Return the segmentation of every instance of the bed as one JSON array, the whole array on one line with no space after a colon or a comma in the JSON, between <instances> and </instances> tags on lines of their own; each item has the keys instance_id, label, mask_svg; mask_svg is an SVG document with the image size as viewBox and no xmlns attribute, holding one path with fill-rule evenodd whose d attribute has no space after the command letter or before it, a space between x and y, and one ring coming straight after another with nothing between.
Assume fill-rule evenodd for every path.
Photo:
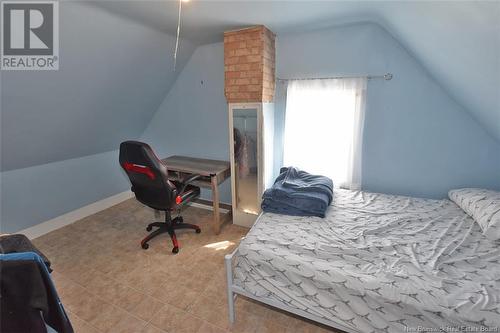
<instances>
[{"instance_id":1,"label":"bed","mask_svg":"<svg viewBox=\"0 0 500 333\"><path fill-rule=\"evenodd\" d=\"M485 239L478 224L451 201L423 199L335 189L333 202L328 209L325 218L288 216L269 213L262 214L236 250L226 257L230 320L234 321L234 296L240 294L347 332L398 332L447 327L459 329L463 326L481 329L500 327L500 243Z\"/></svg>"}]
</instances>

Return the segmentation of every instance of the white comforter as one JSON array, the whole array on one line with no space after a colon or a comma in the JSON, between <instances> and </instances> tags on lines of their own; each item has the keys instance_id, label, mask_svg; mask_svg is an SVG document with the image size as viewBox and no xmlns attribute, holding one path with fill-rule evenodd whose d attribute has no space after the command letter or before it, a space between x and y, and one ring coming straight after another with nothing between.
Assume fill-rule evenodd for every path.
<instances>
[{"instance_id":1,"label":"white comforter","mask_svg":"<svg viewBox=\"0 0 500 333\"><path fill-rule=\"evenodd\" d=\"M430 200L342 190L337 190L325 218L287 216L267 213L263 214L239 246L235 260L234 279L235 283L254 295L296 308L362 332L399 332L435 327L500 327L500 245L485 238L477 224L450 200Z\"/></svg>"}]
</instances>

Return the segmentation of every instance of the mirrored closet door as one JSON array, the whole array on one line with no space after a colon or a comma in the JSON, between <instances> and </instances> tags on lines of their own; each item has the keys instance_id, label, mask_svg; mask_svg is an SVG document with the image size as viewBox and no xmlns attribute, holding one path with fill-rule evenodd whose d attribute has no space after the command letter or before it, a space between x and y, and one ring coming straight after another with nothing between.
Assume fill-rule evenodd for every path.
<instances>
[{"instance_id":1,"label":"mirrored closet door","mask_svg":"<svg viewBox=\"0 0 500 333\"><path fill-rule=\"evenodd\" d=\"M272 157L267 159L271 161L266 161L265 154L266 147L272 150L272 137L273 133L266 133L265 129L272 127L273 122L265 115L264 109L269 109L267 106L263 108L263 103L231 103L229 106L229 114L232 186L233 223L246 226L251 226L260 212L261 197L265 186L265 177L266 164L272 163ZM265 121L269 122L268 126L264 126Z\"/></svg>"}]
</instances>

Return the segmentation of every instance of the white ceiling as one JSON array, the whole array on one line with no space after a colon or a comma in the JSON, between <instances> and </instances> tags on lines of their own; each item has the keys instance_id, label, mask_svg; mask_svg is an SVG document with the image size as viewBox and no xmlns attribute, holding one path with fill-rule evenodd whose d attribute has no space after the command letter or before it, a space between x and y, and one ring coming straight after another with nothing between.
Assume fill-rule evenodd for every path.
<instances>
[{"instance_id":1,"label":"white ceiling","mask_svg":"<svg viewBox=\"0 0 500 333\"><path fill-rule=\"evenodd\" d=\"M192 0L183 4L183 17L181 35L197 44L221 41L224 31L262 23L278 34L309 30L350 23L368 21L380 24L394 36L428 69L432 76L494 136L500 141L500 2L496 1L252 1L230 0L224 1ZM88 2L116 14L124 16L156 29L172 34L176 32L178 1L102 1Z\"/></svg>"}]
</instances>

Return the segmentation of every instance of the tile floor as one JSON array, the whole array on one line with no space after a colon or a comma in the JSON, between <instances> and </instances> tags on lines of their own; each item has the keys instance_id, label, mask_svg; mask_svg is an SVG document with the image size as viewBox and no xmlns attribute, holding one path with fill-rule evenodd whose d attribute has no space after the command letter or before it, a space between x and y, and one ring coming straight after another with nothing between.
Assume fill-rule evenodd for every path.
<instances>
[{"instance_id":1,"label":"tile floor","mask_svg":"<svg viewBox=\"0 0 500 333\"><path fill-rule=\"evenodd\" d=\"M223 256L233 250L248 230L231 224L225 224L220 235L214 235L209 225L211 211L195 208L187 208L183 213L186 222L199 224L202 229L201 235L188 230L177 233L182 248L178 255L171 254L171 243L167 233L151 240L149 250L142 250L139 244L141 238L148 234L145 230L146 224L155 220L153 212L132 199L38 238L32 242L52 260L53 279L66 310L77 333L94 333L98 332L165 333L268 332L329 332L326 328L240 297L236 301L237 319L235 325L230 325L227 318L224 263Z\"/></svg>"}]
</instances>

